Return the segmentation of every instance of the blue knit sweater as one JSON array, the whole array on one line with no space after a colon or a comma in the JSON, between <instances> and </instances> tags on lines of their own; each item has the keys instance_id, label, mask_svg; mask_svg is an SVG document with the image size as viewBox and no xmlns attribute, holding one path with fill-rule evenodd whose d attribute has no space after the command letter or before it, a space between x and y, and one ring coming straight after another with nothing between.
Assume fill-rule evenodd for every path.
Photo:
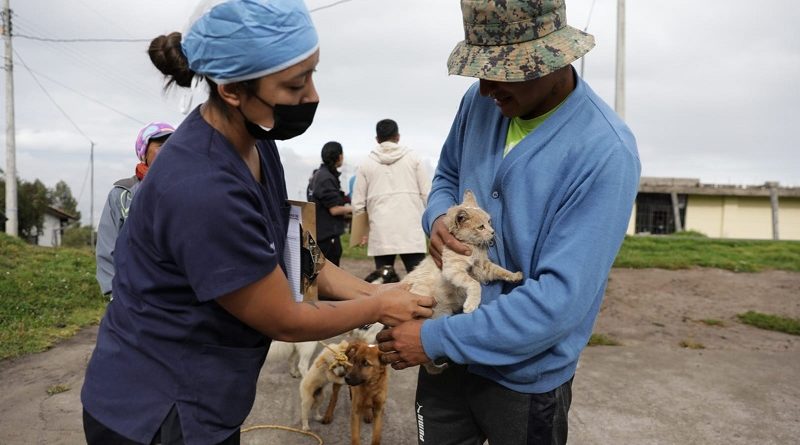
<instances>
[{"instance_id":1,"label":"blue knit sweater","mask_svg":"<svg viewBox=\"0 0 800 445\"><path fill-rule=\"evenodd\" d=\"M511 271L523 271L524 281L518 285L491 283L482 287L482 305L472 313L427 320L422 327L422 344L429 358L448 357L455 362L470 365L469 370L518 392L541 393L554 389L573 377L579 356L589 338L602 301L610 269L624 237L639 184L640 165L634 137L622 120L579 78L576 87L559 109L503 159L503 147L509 122L489 98L480 97L477 82L465 94L440 157L422 226L429 232L433 221L460 200L466 188L474 192L480 205L490 213L496 236L489 258Z\"/></svg>"}]
</instances>

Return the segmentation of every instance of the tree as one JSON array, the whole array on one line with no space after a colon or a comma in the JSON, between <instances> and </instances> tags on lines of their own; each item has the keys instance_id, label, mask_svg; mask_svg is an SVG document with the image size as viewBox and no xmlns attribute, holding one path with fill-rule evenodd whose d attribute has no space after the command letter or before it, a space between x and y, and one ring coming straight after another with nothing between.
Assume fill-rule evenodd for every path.
<instances>
[{"instance_id":1,"label":"tree","mask_svg":"<svg viewBox=\"0 0 800 445\"><path fill-rule=\"evenodd\" d=\"M55 185L54 189L48 192L50 201L50 205L59 209L66 213L74 216L80 221L81 214L77 209L77 202L73 196L70 187L62 180Z\"/></svg>"},{"instance_id":2,"label":"tree","mask_svg":"<svg viewBox=\"0 0 800 445\"><path fill-rule=\"evenodd\" d=\"M29 241L35 238L43 229L45 212L50 205L79 218L81 213L77 211L77 202L72 195L69 186L63 181L59 181L53 190L49 190L39 179L29 182L17 178L18 211L18 229L20 237ZM5 177L0 175L0 209L5 210Z\"/></svg>"},{"instance_id":3,"label":"tree","mask_svg":"<svg viewBox=\"0 0 800 445\"><path fill-rule=\"evenodd\" d=\"M48 189L40 180L36 179L34 182L18 181L18 226L21 237L26 238L31 238L37 236L43 228L44 222L44 215L47 208L50 204Z\"/></svg>"},{"instance_id":4,"label":"tree","mask_svg":"<svg viewBox=\"0 0 800 445\"><path fill-rule=\"evenodd\" d=\"M64 229L62 240L62 246L69 247L80 248L84 247L91 248L91 226L71 226Z\"/></svg>"}]
</instances>

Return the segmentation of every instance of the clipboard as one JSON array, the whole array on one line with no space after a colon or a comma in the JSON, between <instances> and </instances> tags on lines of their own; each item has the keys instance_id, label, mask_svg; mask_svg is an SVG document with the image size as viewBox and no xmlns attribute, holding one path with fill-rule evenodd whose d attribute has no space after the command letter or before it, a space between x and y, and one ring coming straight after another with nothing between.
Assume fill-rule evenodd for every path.
<instances>
[{"instance_id":1,"label":"clipboard","mask_svg":"<svg viewBox=\"0 0 800 445\"><path fill-rule=\"evenodd\" d=\"M366 209L353 214L351 224L351 232L349 244L350 247L354 247L359 245L362 238L369 235L369 219Z\"/></svg>"},{"instance_id":2,"label":"clipboard","mask_svg":"<svg viewBox=\"0 0 800 445\"><path fill-rule=\"evenodd\" d=\"M318 293L316 281L316 276L325 264L325 258L316 242L316 204L308 202L289 200L290 210L289 221L287 232L286 247L284 251L284 262L287 276L293 296L296 302L309 301L314 301L318 299Z\"/></svg>"}]
</instances>

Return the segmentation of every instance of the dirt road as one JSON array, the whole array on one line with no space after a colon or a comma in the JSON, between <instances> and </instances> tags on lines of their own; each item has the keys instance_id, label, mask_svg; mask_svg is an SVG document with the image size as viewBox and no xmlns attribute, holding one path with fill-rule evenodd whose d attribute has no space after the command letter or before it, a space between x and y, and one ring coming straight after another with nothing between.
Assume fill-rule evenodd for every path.
<instances>
[{"instance_id":1,"label":"dirt road","mask_svg":"<svg viewBox=\"0 0 800 445\"><path fill-rule=\"evenodd\" d=\"M621 346L589 347L584 353L573 385L574 397L570 417L570 444L797 444L800 427L800 337L760 330L737 322L735 315L750 310L800 318L800 273L774 272L741 275L709 268L678 271L614 269L596 330L620 342ZM86 329L47 352L0 363L0 444L83 444L79 395L86 363L93 347L96 327ZM267 363L262 371L255 406L245 425L271 424L299 427L298 381L289 377L285 363ZM415 371L392 372L383 438L384 445L416 443L416 430L412 411ZM334 422L327 426L312 422L312 429L330 445L349 443L348 400L341 397ZM292 432L260 430L243 434L243 444L316 444L314 439ZM344 266L361 277L371 269L368 261L346 261ZM688 349L679 345L683 341L705 349ZM701 320L719 320L723 325L709 325ZM369 440L369 428L362 432L363 440ZM48 395L60 386L66 391Z\"/></svg>"}]
</instances>

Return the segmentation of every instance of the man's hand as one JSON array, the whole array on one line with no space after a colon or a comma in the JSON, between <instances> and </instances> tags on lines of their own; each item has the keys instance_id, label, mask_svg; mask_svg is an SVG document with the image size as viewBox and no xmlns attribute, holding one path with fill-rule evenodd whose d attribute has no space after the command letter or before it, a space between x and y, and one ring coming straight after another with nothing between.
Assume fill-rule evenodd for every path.
<instances>
[{"instance_id":1,"label":"man's hand","mask_svg":"<svg viewBox=\"0 0 800 445\"><path fill-rule=\"evenodd\" d=\"M397 283L393 284L386 284L378 286L373 295L381 301L380 317L378 321L387 326L391 327L410 320L425 318L430 318L433 313L433 308L437 302L433 297L414 294L408 291L410 285L406 283Z\"/></svg>"},{"instance_id":2,"label":"man's hand","mask_svg":"<svg viewBox=\"0 0 800 445\"><path fill-rule=\"evenodd\" d=\"M431 248L430 253L436 264L440 269L442 266L442 253L445 246L449 249L461 255L471 255L471 249L467 246L456 239L449 231L443 219L444 215L440 215L434 222L431 229L430 244Z\"/></svg>"},{"instance_id":3,"label":"man's hand","mask_svg":"<svg viewBox=\"0 0 800 445\"><path fill-rule=\"evenodd\" d=\"M359 241L358 246L364 246L367 244L368 240L368 236L362 236L361 240Z\"/></svg>"},{"instance_id":4,"label":"man's hand","mask_svg":"<svg viewBox=\"0 0 800 445\"><path fill-rule=\"evenodd\" d=\"M410 367L416 366L431 361L424 351L420 336L423 320L413 320L379 332L376 337L379 349L383 353L381 359L384 363L389 364L396 370L401 370Z\"/></svg>"}]
</instances>

